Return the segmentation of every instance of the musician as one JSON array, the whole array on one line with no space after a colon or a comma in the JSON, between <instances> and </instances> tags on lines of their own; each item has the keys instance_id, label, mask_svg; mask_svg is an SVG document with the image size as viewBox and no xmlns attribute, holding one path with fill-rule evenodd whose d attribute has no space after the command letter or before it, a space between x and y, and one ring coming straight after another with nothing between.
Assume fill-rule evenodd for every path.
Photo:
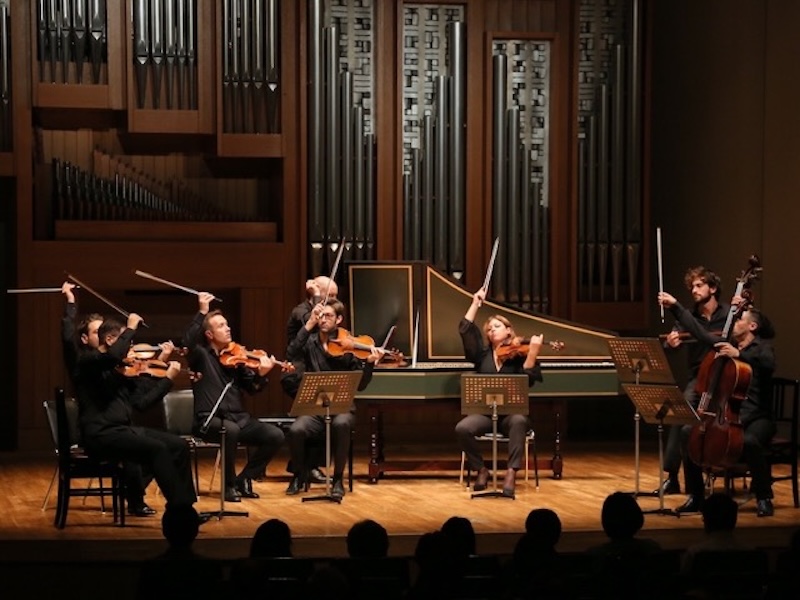
<instances>
[{"instance_id":1,"label":"musician","mask_svg":"<svg viewBox=\"0 0 800 600\"><path fill-rule=\"evenodd\" d=\"M774 336L772 325L763 313L753 306L745 310L733 326L730 344L703 330L689 312L667 293L659 293L659 299L691 334L704 342L713 344L718 354L744 362L752 368L751 381L739 411L739 416L744 432L743 457L751 473L751 489L757 500L757 516L762 517L772 516L774 512L770 472L765 456L765 449L776 432L776 427L771 410L772 378L775 368L774 350L770 341ZM704 498L704 487L701 467L693 463L688 456L688 444L692 426L684 426L682 430L682 447L685 483L688 497L685 503L678 508L678 512L696 512L702 509ZM734 298L731 303L737 305L740 298Z\"/></svg>"},{"instance_id":2,"label":"musician","mask_svg":"<svg viewBox=\"0 0 800 600\"><path fill-rule=\"evenodd\" d=\"M232 342L231 331L226 318L220 311L210 311L210 304L215 295L207 292L198 292L198 311L187 329L184 340L189 350L189 368L196 373L192 384L195 415L194 432L205 439L220 441L220 430L224 427L226 431L225 459L226 501L240 502L242 497L259 499L259 494L253 490L252 480L265 471L267 465L283 442L284 434L277 426L260 422L244 410L242 402L243 392L256 393L262 389L267 381L267 375L276 364L274 356L260 356L258 369L252 369L243 365L225 368L220 361L220 353ZM246 465L239 474L235 473L236 450L239 443L255 446L255 451L251 452ZM223 397L205 433L201 429L224 391ZM225 391L227 383L233 384Z\"/></svg>"},{"instance_id":3,"label":"musician","mask_svg":"<svg viewBox=\"0 0 800 600\"><path fill-rule=\"evenodd\" d=\"M97 313L91 313L84 316L79 323L76 331L77 305L74 290L76 285L66 280L62 285L61 291L66 301L61 325L62 337L62 352L64 363L74 390L78 390L77 377L78 360L82 354L96 350L100 344L98 330L103 322L103 316ZM125 488L128 513L133 516L144 517L155 515L157 511L144 502L146 488L152 480L152 476L143 474L141 465L126 460L123 465L125 476Z\"/></svg>"},{"instance_id":4,"label":"musician","mask_svg":"<svg viewBox=\"0 0 800 600\"><path fill-rule=\"evenodd\" d=\"M131 421L132 408L143 410L161 400L171 387L174 379L180 372L180 363L171 361L164 377L125 377L116 369L127 354L141 317L131 312L125 326L115 319L106 319L98 330L99 345L96 351L85 352L79 357L76 369L80 418L79 422L84 445L88 453L102 459L138 463L151 470L167 502L167 507L190 505L196 501L188 445L179 436L163 431L133 425Z\"/></svg>"},{"instance_id":5,"label":"musician","mask_svg":"<svg viewBox=\"0 0 800 600\"><path fill-rule=\"evenodd\" d=\"M503 362L498 358L497 349L502 345L511 342L516 335L508 320L500 314L489 318L484 325L484 331L489 343L485 346L481 331L474 322L478 309L486 298L486 290L482 288L473 294L473 301L459 324L459 332L461 336L466 359L475 364L477 373L492 374L527 374L529 386L542 379L541 367L536 363L543 339L542 335L532 336L527 354L507 359ZM457 438L471 468L477 472L477 478L473 489L478 492L486 489L489 475L475 437L492 431L492 421L488 415L467 415L458 423L455 430ZM520 468L524 447L524 439L529 427L527 415L519 414L503 415L498 424L499 431L508 436L508 466L503 485L503 495L514 498L516 471Z\"/></svg>"},{"instance_id":6,"label":"musician","mask_svg":"<svg viewBox=\"0 0 800 600\"><path fill-rule=\"evenodd\" d=\"M82 352L93 349L97 349L100 344L97 332L103 321L102 315L95 313L86 314L79 323L76 331L77 307L74 291L75 284L68 282L63 282L61 289L66 301L62 321L62 352L64 360L70 379L74 386L78 359Z\"/></svg>"},{"instance_id":7,"label":"musician","mask_svg":"<svg viewBox=\"0 0 800 600\"><path fill-rule=\"evenodd\" d=\"M321 302L313 308L308 320L291 342L287 350L287 359L294 364L300 364L303 372L339 371L362 370L363 374L358 387L359 391L365 389L371 380L375 362L381 358L382 352L373 346L365 363L350 352L338 356L331 356L328 351L329 341L336 338L344 315L344 306L340 301L330 299L325 303ZM306 441L311 438L322 438L325 434L325 425L323 417L303 415L297 418L288 431L293 476L286 491L286 495L296 495L305 484L307 465L305 453ZM332 435L334 466L332 496L340 498L345 494L342 478L347 458L351 431L355 422L355 410L347 413L335 415L332 420Z\"/></svg>"},{"instance_id":8,"label":"musician","mask_svg":"<svg viewBox=\"0 0 800 600\"><path fill-rule=\"evenodd\" d=\"M720 303L721 285L719 277L712 271L702 266L695 266L688 269L685 274L684 281L691 294L694 303L691 313L698 325L708 332L721 331L724 327L730 307L727 303ZM664 471L667 477L662 483L661 489L665 495L681 493L678 475L681 462L681 427L674 426L670 428L664 454ZM692 343L685 344L689 376L684 392L684 399L696 408L699 401L699 395L694 392L698 372L703 359L713 346L698 340L692 339ZM677 321L672 331L666 336L665 343L668 347L676 349L682 346L682 334L687 334L685 329Z\"/></svg>"},{"instance_id":9,"label":"musician","mask_svg":"<svg viewBox=\"0 0 800 600\"><path fill-rule=\"evenodd\" d=\"M289 344L294 340L299 330L303 327L310 317L313 307L323 300L327 294L328 299L338 299L338 287L336 283L327 276L319 276L312 279L307 280L305 285L307 298L296 306L293 309L287 322L287 340Z\"/></svg>"},{"instance_id":10,"label":"musician","mask_svg":"<svg viewBox=\"0 0 800 600\"><path fill-rule=\"evenodd\" d=\"M299 330L303 327L310 317L312 308L327 296L330 299L336 299L338 295L338 286L333 280L326 276L318 276L305 282L306 299L294 307L287 322L287 343L291 343L295 338ZM307 462L314 467L309 468L309 480L314 483L325 483L327 477L320 467L324 460L324 451L317 446L313 445L307 449ZM295 365L296 371L282 373L281 384L284 391L290 398L294 399L299 388L299 383L302 377L301 365ZM288 464L287 471L293 472L292 464Z\"/></svg>"}]
</instances>

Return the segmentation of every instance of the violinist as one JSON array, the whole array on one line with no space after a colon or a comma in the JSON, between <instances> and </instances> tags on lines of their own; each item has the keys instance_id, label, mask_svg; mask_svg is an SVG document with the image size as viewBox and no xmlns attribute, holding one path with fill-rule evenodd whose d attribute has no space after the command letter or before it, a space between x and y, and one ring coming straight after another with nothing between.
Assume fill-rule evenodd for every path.
<instances>
[{"instance_id":1,"label":"violinist","mask_svg":"<svg viewBox=\"0 0 800 600\"><path fill-rule=\"evenodd\" d=\"M730 307L727 303L720 302L721 286L720 278L712 271L702 266L694 266L687 270L684 277L684 283L691 294L694 303L691 314L698 326L708 332L721 331L724 326ZM703 359L713 346L692 336L685 345L683 341L689 333L677 320L674 327L666 336L664 343L670 349L686 348L688 372L688 381L684 389L684 399L696 409L700 395L695 392L695 388L698 372ZM666 476L661 485L664 495L679 494L681 490L678 477L681 461L681 426L671 426L664 453L664 469ZM659 490L655 489L654 494L658 494Z\"/></svg>"},{"instance_id":2,"label":"violinist","mask_svg":"<svg viewBox=\"0 0 800 600\"><path fill-rule=\"evenodd\" d=\"M474 322L478 309L485 299L486 290L482 288L473 294L473 301L459 324L459 328L466 359L475 364L477 373L490 374L527 374L529 386L542 379L541 367L536 363L543 339L542 335L532 336L526 352L501 360L501 347L514 341L516 336L510 322L501 315L491 316L482 327L489 343L485 344L480 330ZM492 431L491 417L484 415L467 415L457 424L455 430L458 441L470 465L478 474L473 490L478 491L486 490L489 474L475 437ZM508 466L503 485L503 494L513 498L515 494L516 471L520 468L524 447L524 438L529 427L527 415L511 414L502 417L498 424L498 430L509 438L508 451Z\"/></svg>"},{"instance_id":3,"label":"violinist","mask_svg":"<svg viewBox=\"0 0 800 600\"><path fill-rule=\"evenodd\" d=\"M372 379L374 364L382 357L382 351L372 346L364 362L350 352L332 356L328 349L329 342L337 338L344 313L344 305L339 301L330 299L326 302L315 305L308 320L290 343L287 352L287 359L300 366L303 372L364 370L358 389L364 390ZM325 434L325 423L321 416L299 416L289 429L289 444L293 474L292 479L286 491L287 495L297 495L306 483L308 466L305 453L307 439L313 438L322 439ZM342 479L350 441L350 434L355 422L355 412L335 415L332 420L332 436L334 465L332 495L341 498L345 493Z\"/></svg>"},{"instance_id":4,"label":"violinist","mask_svg":"<svg viewBox=\"0 0 800 600\"><path fill-rule=\"evenodd\" d=\"M79 357L76 370L80 416L79 421L83 443L88 453L101 459L140 464L152 472L167 502L167 506L189 506L196 501L189 451L185 441L178 436L164 431L134 425L131 420L132 408L142 410L160 401L172 386L173 380L180 372L180 364L176 361L170 362L164 377L125 377L116 369L127 355L132 339L141 320L139 315L130 313L125 327L115 319L106 319L98 330L99 345L97 350L84 353Z\"/></svg>"},{"instance_id":5,"label":"violinist","mask_svg":"<svg viewBox=\"0 0 800 600\"><path fill-rule=\"evenodd\" d=\"M97 313L85 314L78 323L76 331L77 306L75 292L76 284L66 281L62 284L61 291L66 301L61 324L62 340L62 352L64 363L74 390L77 390L77 367L80 356L88 352L96 351L100 345L98 331L103 321L103 316ZM144 502L145 491L152 479L149 474L145 475L140 465L126 460L124 464L126 498L129 515L143 517L153 516L157 512Z\"/></svg>"},{"instance_id":6,"label":"violinist","mask_svg":"<svg viewBox=\"0 0 800 600\"><path fill-rule=\"evenodd\" d=\"M336 299L338 295L338 286L330 277L322 275L306 281L305 288L306 299L294 307L287 322L287 344L294 340L298 332L308 321L312 310L326 295L330 299ZM309 466L308 476L311 483L326 483L326 475L320 467L324 461L324 448L312 444L307 449L306 458ZM295 365L295 371L282 373L281 384L284 391L290 398L294 399L297 393L302 375L301 365ZM294 472L291 463L287 467L288 472Z\"/></svg>"},{"instance_id":7,"label":"violinist","mask_svg":"<svg viewBox=\"0 0 800 600\"><path fill-rule=\"evenodd\" d=\"M746 363L752 370L751 380L739 410L739 418L743 431L743 458L751 473L751 489L757 500L756 512L758 517L768 517L774 514L772 486L769 467L765 455L765 449L777 430L771 410L772 378L775 368L775 356L771 340L774 336L774 329L765 315L755 307L747 308L733 325L731 341L727 342L703 330L687 310L681 307L672 296L666 293L661 293L658 300L698 339L713 345L718 355ZM704 487L701 467L693 463L689 457L688 447L692 426L683 426L681 442L687 498L686 502L676 510L680 512L696 512L701 510L704 502ZM731 301L735 307L740 302L741 298L736 297Z\"/></svg>"},{"instance_id":8,"label":"violinist","mask_svg":"<svg viewBox=\"0 0 800 600\"><path fill-rule=\"evenodd\" d=\"M265 471L267 465L284 441L283 432L275 425L262 423L245 411L242 401L243 392L258 393L267 382L267 375L276 364L275 358L263 352L256 358L254 367L239 364L235 366L223 366L220 354L232 343L231 329L225 316L218 310L210 311L210 304L215 295L205 292L198 292L198 311L187 329L184 340L189 350L189 368L197 374L192 384L195 411L194 430L197 435L213 441L220 441L220 430L224 427L226 431L225 468L226 487L224 500L232 502L241 502L241 498L259 498L259 494L253 490L252 481ZM250 453L247 463L237 476L235 471L236 451L238 443L254 446L256 450ZM200 430L229 382L233 382L222 400L205 433Z\"/></svg>"}]
</instances>

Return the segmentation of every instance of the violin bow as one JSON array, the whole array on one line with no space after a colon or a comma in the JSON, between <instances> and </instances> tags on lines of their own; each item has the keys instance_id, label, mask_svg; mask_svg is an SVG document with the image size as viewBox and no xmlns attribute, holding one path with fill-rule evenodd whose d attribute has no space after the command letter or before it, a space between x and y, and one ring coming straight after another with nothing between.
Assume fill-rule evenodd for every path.
<instances>
[{"instance_id":1,"label":"violin bow","mask_svg":"<svg viewBox=\"0 0 800 600\"><path fill-rule=\"evenodd\" d=\"M62 292L62 287L40 287L38 288L23 288L7 289L7 293L12 294L41 293L58 293ZM80 289L80 286L76 285L74 289Z\"/></svg>"},{"instance_id":2,"label":"violin bow","mask_svg":"<svg viewBox=\"0 0 800 600\"><path fill-rule=\"evenodd\" d=\"M487 268L484 281L482 288L488 292L489 284L490 284L494 266L497 256L499 245L499 237L497 237L494 242L491 254Z\"/></svg>"},{"instance_id":3,"label":"violin bow","mask_svg":"<svg viewBox=\"0 0 800 600\"><path fill-rule=\"evenodd\" d=\"M658 265L659 293L663 293L664 289L663 280L663 270L662 247L661 227L657 227L656 232L657 257ZM663 304L660 303L660 313L661 323L664 323L665 319L665 312Z\"/></svg>"},{"instance_id":4,"label":"violin bow","mask_svg":"<svg viewBox=\"0 0 800 600\"><path fill-rule=\"evenodd\" d=\"M126 318L129 318L130 313L124 310L112 302L107 298L78 279L69 273L66 273L67 278L71 281L87 291ZM142 319L139 324L148 329L148 325Z\"/></svg>"},{"instance_id":5,"label":"violin bow","mask_svg":"<svg viewBox=\"0 0 800 600\"><path fill-rule=\"evenodd\" d=\"M198 290L181 285L176 283L153 275L149 273L138 270L135 270L135 275L152 280L186 292L197 295L200 293ZM214 300L222 303L222 299L214 296Z\"/></svg>"},{"instance_id":6,"label":"violin bow","mask_svg":"<svg viewBox=\"0 0 800 600\"><path fill-rule=\"evenodd\" d=\"M392 337L396 329L396 325L393 325L388 332L381 346L377 348L384 349L385 349Z\"/></svg>"},{"instance_id":7,"label":"violin bow","mask_svg":"<svg viewBox=\"0 0 800 600\"><path fill-rule=\"evenodd\" d=\"M327 302L330 296L330 292L331 286L335 279L343 253L345 245L345 240L346 239L342 238L337 253L332 270L330 275L323 302L323 305L327 304Z\"/></svg>"}]
</instances>

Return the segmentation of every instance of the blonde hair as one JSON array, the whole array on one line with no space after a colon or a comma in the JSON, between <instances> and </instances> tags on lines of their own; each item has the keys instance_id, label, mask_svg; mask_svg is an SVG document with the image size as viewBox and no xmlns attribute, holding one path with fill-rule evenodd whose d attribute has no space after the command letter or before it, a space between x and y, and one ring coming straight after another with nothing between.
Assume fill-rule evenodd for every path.
<instances>
[{"instance_id":1,"label":"blonde hair","mask_svg":"<svg viewBox=\"0 0 800 600\"><path fill-rule=\"evenodd\" d=\"M485 322L483 326L483 330L484 334L488 334L489 327L490 321L497 320L510 329L511 337L515 337L515 333L510 321L504 316L496 314L489 317Z\"/></svg>"}]
</instances>

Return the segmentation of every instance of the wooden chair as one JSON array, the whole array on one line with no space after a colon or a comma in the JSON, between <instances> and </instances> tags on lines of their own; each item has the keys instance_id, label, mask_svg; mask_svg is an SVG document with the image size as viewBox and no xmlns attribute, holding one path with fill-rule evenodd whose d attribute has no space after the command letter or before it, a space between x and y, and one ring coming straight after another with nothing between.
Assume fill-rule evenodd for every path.
<instances>
[{"instance_id":1,"label":"wooden chair","mask_svg":"<svg viewBox=\"0 0 800 600\"><path fill-rule=\"evenodd\" d=\"M529 478L529 473L531 453L532 448L535 486L538 491L539 488L539 480L538 459L535 441L535 433L533 429L529 429L525 437L524 444L525 470L524 479L526 483ZM462 450L461 457L461 463L459 483L464 486L464 476L466 468L466 487L470 488L471 470L470 466L466 462L466 455ZM493 435L492 432L475 437L477 441L492 443ZM498 444L508 444L510 438L498 432L497 440ZM498 460L498 466L505 461Z\"/></svg>"},{"instance_id":2,"label":"wooden chair","mask_svg":"<svg viewBox=\"0 0 800 600\"><path fill-rule=\"evenodd\" d=\"M64 390L59 388L55 393L55 400L45 402L45 407L55 443L58 460L58 497L54 525L61 530L66 526L70 498L76 496L100 496L103 509L105 495L111 495L114 523L125 526L124 485L124 473L120 462L97 460L87 455L77 444L76 436L78 416L78 406L74 400L66 400ZM74 479L97 479L99 483L97 487L73 489L71 484ZM104 480L110 482L110 486L104 484Z\"/></svg>"}]
</instances>

